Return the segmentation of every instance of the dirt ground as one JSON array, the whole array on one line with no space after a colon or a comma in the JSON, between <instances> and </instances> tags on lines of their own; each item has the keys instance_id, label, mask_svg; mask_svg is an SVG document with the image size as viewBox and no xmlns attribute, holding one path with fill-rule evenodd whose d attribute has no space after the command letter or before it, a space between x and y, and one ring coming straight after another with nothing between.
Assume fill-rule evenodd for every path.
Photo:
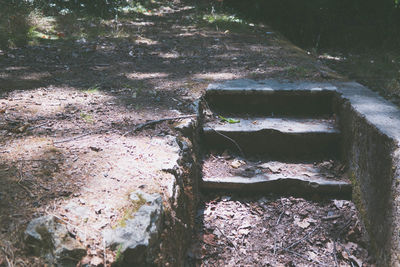
<instances>
[{"instance_id":1,"label":"dirt ground","mask_svg":"<svg viewBox=\"0 0 400 267\"><path fill-rule=\"evenodd\" d=\"M204 197L203 207L198 210L197 219L198 224L195 241L189 251L188 266L361 266L373 266L373 260L369 257L366 249L369 243L364 238L362 225L358 219L358 214L352 202L345 200L314 201L301 198L269 196L246 198L235 195L226 195L221 197L209 196Z\"/></svg>"},{"instance_id":2,"label":"dirt ground","mask_svg":"<svg viewBox=\"0 0 400 267\"><path fill-rule=\"evenodd\" d=\"M192 5L175 3L153 9L149 12L128 18L101 21L102 35L91 37L67 38L74 28L88 31L99 26L77 20L72 23L58 22L57 29L67 37L54 42L50 40L26 47L0 52L0 256L0 266L43 266L42 259L26 255L24 250L23 231L30 220L41 215L52 214L64 221L88 249L88 255L82 263L89 263L93 266L109 265L116 257L110 250L105 253L100 234L103 229L114 226L123 215L123 207L130 192L139 188L148 192L164 192L169 181L168 174L161 171L163 165L173 161L177 153L168 141L175 135L168 122L135 133L131 130L137 125L149 120L194 114L193 101L199 98L209 83L239 78L265 79L270 78L289 79L328 80L338 76L304 51L294 46L273 30L264 25L247 25L241 30L221 28L212 24L206 25L199 23L197 18L204 15ZM286 253L286 262L295 261L300 256L281 250L295 240L288 236L273 254ZM286 227L289 217L282 215L281 222L274 227ZM350 219L352 228L356 221L343 215L338 227ZM319 219L315 222L307 230L318 229ZM314 204L320 209L326 211L326 206ZM209 254L218 248L211 245ZM227 252L236 246L228 244ZM321 245L317 245L316 252L321 251ZM296 205L304 200L293 200ZM264 225L273 222L272 217Z\"/></svg>"}]
</instances>

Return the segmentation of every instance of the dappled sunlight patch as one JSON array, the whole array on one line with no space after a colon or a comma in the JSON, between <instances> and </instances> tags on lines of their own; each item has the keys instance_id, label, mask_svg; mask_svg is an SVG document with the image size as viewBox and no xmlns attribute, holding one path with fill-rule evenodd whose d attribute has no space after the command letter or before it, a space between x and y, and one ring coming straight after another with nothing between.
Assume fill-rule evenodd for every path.
<instances>
[{"instance_id":1,"label":"dappled sunlight patch","mask_svg":"<svg viewBox=\"0 0 400 267\"><path fill-rule=\"evenodd\" d=\"M269 48L270 47L268 47L264 45L252 45L248 46L248 48L250 51L257 52L267 52Z\"/></svg>"},{"instance_id":2,"label":"dappled sunlight patch","mask_svg":"<svg viewBox=\"0 0 400 267\"><path fill-rule=\"evenodd\" d=\"M155 73L134 73L126 74L126 77L130 79L138 80L147 79L164 78L168 77L170 75L166 73L157 72L153 72Z\"/></svg>"},{"instance_id":3,"label":"dappled sunlight patch","mask_svg":"<svg viewBox=\"0 0 400 267\"><path fill-rule=\"evenodd\" d=\"M131 21L127 22L130 23L127 25L138 26L153 26L155 25L154 22L146 21Z\"/></svg>"},{"instance_id":4,"label":"dappled sunlight patch","mask_svg":"<svg viewBox=\"0 0 400 267\"><path fill-rule=\"evenodd\" d=\"M135 41L136 44L154 45L158 44L158 41L150 39L151 38L147 38L142 36L138 36L136 40Z\"/></svg>"},{"instance_id":5,"label":"dappled sunlight patch","mask_svg":"<svg viewBox=\"0 0 400 267\"><path fill-rule=\"evenodd\" d=\"M180 56L178 52L172 52L162 53L162 51L159 55L159 57L167 59L175 58L179 58Z\"/></svg>"},{"instance_id":6,"label":"dappled sunlight patch","mask_svg":"<svg viewBox=\"0 0 400 267\"><path fill-rule=\"evenodd\" d=\"M222 73L218 72L216 73L211 73L197 74L193 75L193 77L198 79L217 80L226 80L237 79L241 77L240 75L232 73Z\"/></svg>"},{"instance_id":7,"label":"dappled sunlight patch","mask_svg":"<svg viewBox=\"0 0 400 267\"><path fill-rule=\"evenodd\" d=\"M48 72L31 72L29 73L19 77L20 79L25 80L39 80L50 77L52 75Z\"/></svg>"},{"instance_id":8,"label":"dappled sunlight patch","mask_svg":"<svg viewBox=\"0 0 400 267\"><path fill-rule=\"evenodd\" d=\"M2 160L10 161L23 160L31 160L43 158L43 156L48 157L48 152L58 152L59 150L55 148L52 143L51 139L43 137L27 137L20 139L15 139L11 141L7 144L7 153L2 154Z\"/></svg>"},{"instance_id":9,"label":"dappled sunlight patch","mask_svg":"<svg viewBox=\"0 0 400 267\"><path fill-rule=\"evenodd\" d=\"M343 61L347 59L345 57L335 56L330 55L326 53L322 55L319 55L318 58L321 59L330 60L339 61Z\"/></svg>"},{"instance_id":10,"label":"dappled sunlight patch","mask_svg":"<svg viewBox=\"0 0 400 267\"><path fill-rule=\"evenodd\" d=\"M12 66L4 68L5 71L15 71L28 70L29 68L30 67L16 66Z\"/></svg>"},{"instance_id":11,"label":"dappled sunlight patch","mask_svg":"<svg viewBox=\"0 0 400 267\"><path fill-rule=\"evenodd\" d=\"M9 97L9 98L2 101L5 107L5 113L17 117L30 116L32 115L50 117L55 115L60 112L67 111L71 105L87 105L90 100L87 96L88 93L93 95L99 102L108 101L113 97L94 91L92 93L93 88L88 89L88 91L84 92L70 88L67 91L65 88L53 87L48 87L46 88L39 88L35 90L20 92L16 92Z\"/></svg>"}]
</instances>

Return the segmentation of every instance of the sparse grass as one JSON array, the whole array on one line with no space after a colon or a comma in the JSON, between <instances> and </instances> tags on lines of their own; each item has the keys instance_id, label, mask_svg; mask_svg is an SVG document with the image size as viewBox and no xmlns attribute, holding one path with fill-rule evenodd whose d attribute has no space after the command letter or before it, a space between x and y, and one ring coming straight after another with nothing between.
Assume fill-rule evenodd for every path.
<instances>
[{"instance_id":1,"label":"sparse grass","mask_svg":"<svg viewBox=\"0 0 400 267\"><path fill-rule=\"evenodd\" d=\"M81 113L80 115L83 120L88 123L94 123L94 120L93 115L82 112Z\"/></svg>"},{"instance_id":2,"label":"sparse grass","mask_svg":"<svg viewBox=\"0 0 400 267\"><path fill-rule=\"evenodd\" d=\"M311 71L303 66L292 66L287 69L287 75L291 78L304 78L309 76L310 72Z\"/></svg>"},{"instance_id":3,"label":"sparse grass","mask_svg":"<svg viewBox=\"0 0 400 267\"><path fill-rule=\"evenodd\" d=\"M398 79L394 78L387 82L388 93L393 96L393 95L398 96L400 96L400 83Z\"/></svg>"},{"instance_id":4,"label":"sparse grass","mask_svg":"<svg viewBox=\"0 0 400 267\"><path fill-rule=\"evenodd\" d=\"M208 24L209 25L214 26L217 30L226 31L224 30L236 31L240 31L247 30L254 25L242 19L237 17L236 15L230 14L231 15L220 13L210 13L212 14L207 14L202 16L202 20Z\"/></svg>"},{"instance_id":5,"label":"sparse grass","mask_svg":"<svg viewBox=\"0 0 400 267\"><path fill-rule=\"evenodd\" d=\"M48 150L47 148L47 152L52 153L60 153L61 151L61 150L53 145L49 145Z\"/></svg>"}]
</instances>

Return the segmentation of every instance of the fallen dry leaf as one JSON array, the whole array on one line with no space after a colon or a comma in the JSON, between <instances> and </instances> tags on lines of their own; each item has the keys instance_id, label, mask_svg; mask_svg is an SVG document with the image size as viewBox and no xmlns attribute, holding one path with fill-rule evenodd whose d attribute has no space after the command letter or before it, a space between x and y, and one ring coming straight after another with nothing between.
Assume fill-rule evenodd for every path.
<instances>
[{"instance_id":1,"label":"fallen dry leaf","mask_svg":"<svg viewBox=\"0 0 400 267\"><path fill-rule=\"evenodd\" d=\"M240 167L242 167L240 166L247 164L242 160L234 160L230 165L231 167L236 169Z\"/></svg>"},{"instance_id":2,"label":"fallen dry leaf","mask_svg":"<svg viewBox=\"0 0 400 267\"><path fill-rule=\"evenodd\" d=\"M215 235L213 234L204 234L202 238L204 243L205 243L212 246L216 246Z\"/></svg>"},{"instance_id":3,"label":"fallen dry leaf","mask_svg":"<svg viewBox=\"0 0 400 267\"><path fill-rule=\"evenodd\" d=\"M249 229L241 229L237 232L241 235L248 235L250 231Z\"/></svg>"},{"instance_id":4,"label":"fallen dry leaf","mask_svg":"<svg viewBox=\"0 0 400 267\"><path fill-rule=\"evenodd\" d=\"M302 220L301 221L299 217L295 217L294 220L294 224L304 229L308 228L310 226L310 222L306 219L308 218L306 218Z\"/></svg>"}]
</instances>

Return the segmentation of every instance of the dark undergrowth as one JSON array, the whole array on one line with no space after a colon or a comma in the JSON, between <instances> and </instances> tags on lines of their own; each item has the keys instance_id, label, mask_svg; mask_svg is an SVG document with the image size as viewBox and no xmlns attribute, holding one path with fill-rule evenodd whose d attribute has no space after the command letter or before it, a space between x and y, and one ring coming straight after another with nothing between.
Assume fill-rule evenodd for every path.
<instances>
[{"instance_id":1,"label":"dark undergrowth","mask_svg":"<svg viewBox=\"0 0 400 267\"><path fill-rule=\"evenodd\" d=\"M400 43L400 9L395 0L384 0L380 1L366 0L339 0L335 1L323 0L251 0L247 1L231 0L224 0L223 6L230 8L247 19L265 23L278 30L296 44L302 47L312 47L316 49L323 48L337 48L338 46L344 49L354 49L358 50L367 48L388 47L397 48Z\"/></svg>"}]
</instances>

